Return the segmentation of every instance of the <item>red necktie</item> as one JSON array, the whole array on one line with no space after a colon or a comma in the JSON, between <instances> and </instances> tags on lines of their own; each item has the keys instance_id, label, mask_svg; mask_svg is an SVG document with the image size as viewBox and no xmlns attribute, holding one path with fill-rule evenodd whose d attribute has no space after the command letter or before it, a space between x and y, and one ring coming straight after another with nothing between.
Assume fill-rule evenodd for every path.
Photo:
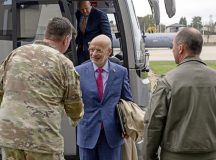
<instances>
[{"instance_id":1,"label":"red necktie","mask_svg":"<svg viewBox=\"0 0 216 160\"><path fill-rule=\"evenodd\" d=\"M99 67L97 70L98 74L96 81L98 90L98 95L99 93L100 100L102 100L103 94L103 80L102 75L103 69ZM101 128L103 128L103 122L101 122Z\"/></svg>"},{"instance_id":2,"label":"red necktie","mask_svg":"<svg viewBox=\"0 0 216 160\"><path fill-rule=\"evenodd\" d=\"M98 68L97 70L98 74L96 81L99 95L99 96L101 100L103 96L103 82L102 75L103 69L102 68Z\"/></svg>"}]
</instances>

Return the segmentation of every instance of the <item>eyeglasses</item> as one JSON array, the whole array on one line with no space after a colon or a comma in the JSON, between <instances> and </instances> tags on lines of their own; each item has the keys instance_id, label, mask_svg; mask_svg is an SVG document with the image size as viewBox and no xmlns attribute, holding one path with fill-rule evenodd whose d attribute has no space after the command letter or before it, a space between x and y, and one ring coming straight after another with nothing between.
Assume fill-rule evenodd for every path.
<instances>
[{"instance_id":1,"label":"eyeglasses","mask_svg":"<svg viewBox=\"0 0 216 160\"><path fill-rule=\"evenodd\" d=\"M101 49L97 48L90 48L89 51L91 53L95 52L97 53L101 53L105 52Z\"/></svg>"}]
</instances>

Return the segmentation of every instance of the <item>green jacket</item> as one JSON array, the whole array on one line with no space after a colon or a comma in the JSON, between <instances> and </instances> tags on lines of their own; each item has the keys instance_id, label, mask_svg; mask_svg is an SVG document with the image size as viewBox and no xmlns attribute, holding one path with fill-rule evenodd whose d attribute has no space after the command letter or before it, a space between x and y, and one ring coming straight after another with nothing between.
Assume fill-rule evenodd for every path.
<instances>
[{"instance_id":1,"label":"green jacket","mask_svg":"<svg viewBox=\"0 0 216 160\"><path fill-rule=\"evenodd\" d=\"M157 160L158 158L157 152L159 147L161 147L161 151L160 156L161 160L193 160L210 159L216 157L216 82L216 71L207 67L204 62L197 58L186 58L184 61L158 81L157 85L153 93L149 107L145 117L144 141L144 160Z\"/></svg>"}]
</instances>

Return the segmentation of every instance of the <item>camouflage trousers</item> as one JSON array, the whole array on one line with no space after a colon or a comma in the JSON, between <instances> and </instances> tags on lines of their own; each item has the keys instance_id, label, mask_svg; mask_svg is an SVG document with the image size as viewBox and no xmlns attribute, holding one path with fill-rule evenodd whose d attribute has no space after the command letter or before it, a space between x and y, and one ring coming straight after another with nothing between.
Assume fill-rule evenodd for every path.
<instances>
[{"instance_id":1,"label":"camouflage trousers","mask_svg":"<svg viewBox=\"0 0 216 160\"><path fill-rule=\"evenodd\" d=\"M64 160L64 155L62 154L50 154L34 152L27 151L23 150L15 149L3 147L1 148L2 150L2 160Z\"/></svg>"}]
</instances>

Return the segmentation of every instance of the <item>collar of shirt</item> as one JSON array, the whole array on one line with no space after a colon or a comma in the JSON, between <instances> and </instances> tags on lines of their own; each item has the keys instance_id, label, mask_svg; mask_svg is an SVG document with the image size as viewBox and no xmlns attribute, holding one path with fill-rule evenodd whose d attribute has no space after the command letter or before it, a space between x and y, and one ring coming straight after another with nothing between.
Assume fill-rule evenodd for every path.
<instances>
[{"instance_id":1,"label":"collar of shirt","mask_svg":"<svg viewBox=\"0 0 216 160\"><path fill-rule=\"evenodd\" d=\"M106 86L109 74L109 62L108 60L102 68L103 70L102 74L103 84L104 91L103 89L103 91L104 93ZM93 66L95 74L95 78L97 79L98 73L96 70L99 68L93 63Z\"/></svg>"},{"instance_id":2,"label":"collar of shirt","mask_svg":"<svg viewBox=\"0 0 216 160\"><path fill-rule=\"evenodd\" d=\"M80 18L80 24L81 24L84 17L83 14ZM86 21L88 22L89 15L88 17L87 15Z\"/></svg>"},{"instance_id":3,"label":"collar of shirt","mask_svg":"<svg viewBox=\"0 0 216 160\"><path fill-rule=\"evenodd\" d=\"M109 72L109 62L107 61L103 67L102 66L103 71L107 72L108 74ZM93 63L93 67L95 72L97 72L98 67Z\"/></svg>"},{"instance_id":4,"label":"collar of shirt","mask_svg":"<svg viewBox=\"0 0 216 160\"><path fill-rule=\"evenodd\" d=\"M55 49L58 50L58 48L54 45L49 43L42 40L36 40L35 42L34 40L34 44L36 44L45 45Z\"/></svg>"}]
</instances>

